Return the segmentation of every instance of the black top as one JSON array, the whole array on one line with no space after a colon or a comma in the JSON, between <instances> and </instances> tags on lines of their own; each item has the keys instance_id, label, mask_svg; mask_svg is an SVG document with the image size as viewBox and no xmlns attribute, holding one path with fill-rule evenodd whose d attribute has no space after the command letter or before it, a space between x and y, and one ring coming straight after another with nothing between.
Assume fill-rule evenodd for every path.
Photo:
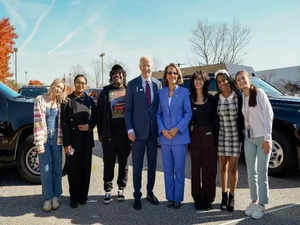
<instances>
[{"instance_id":1,"label":"black top","mask_svg":"<svg viewBox=\"0 0 300 225\"><path fill-rule=\"evenodd\" d=\"M101 137L105 139L116 138L127 138L127 131L125 123L125 103L126 87L118 88L111 84L106 86L105 86L99 97L97 109L98 119L97 128L98 126L98 132Z\"/></svg>"},{"instance_id":2,"label":"black top","mask_svg":"<svg viewBox=\"0 0 300 225\"><path fill-rule=\"evenodd\" d=\"M79 135L83 134L89 136L89 140L86 144L93 147L94 145L93 133L93 129L96 124L96 109L95 104L91 97L84 93L82 97L78 97L73 93L68 96L68 97L65 103L62 104L61 120L62 124L63 140L63 145L68 146L74 143L74 135ZM89 131L79 131L78 126L80 124L89 124Z\"/></svg>"},{"instance_id":3,"label":"black top","mask_svg":"<svg viewBox=\"0 0 300 225\"><path fill-rule=\"evenodd\" d=\"M207 127L211 128L212 131L214 129L216 117L215 116L216 109L215 111L215 100L212 95L208 95L208 97L205 101L205 103L200 105L192 103L191 105L192 107L192 115L191 124L195 127Z\"/></svg>"}]
</instances>

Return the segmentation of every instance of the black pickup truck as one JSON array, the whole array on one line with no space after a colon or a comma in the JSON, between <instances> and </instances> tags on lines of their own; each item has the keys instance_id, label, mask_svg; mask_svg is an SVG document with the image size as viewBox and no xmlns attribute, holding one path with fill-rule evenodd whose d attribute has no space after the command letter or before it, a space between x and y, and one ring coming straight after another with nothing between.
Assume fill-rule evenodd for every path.
<instances>
[{"instance_id":1,"label":"black pickup truck","mask_svg":"<svg viewBox=\"0 0 300 225\"><path fill-rule=\"evenodd\" d=\"M19 94L0 82L0 163L6 164L16 163L17 169L20 175L26 180L32 183L40 183L40 176L38 157L36 149L33 143L33 107L34 103L33 98L27 98Z\"/></svg>"},{"instance_id":2,"label":"black pickup truck","mask_svg":"<svg viewBox=\"0 0 300 225\"><path fill-rule=\"evenodd\" d=\"M300 158L297 148L300 146L300 141L296 138L295 133L296 127L300 127L300 98L286 95L282 92L270 84L266 82L255 76L254 72L251 80L252 84L259 88L263 89L268 96L274 112L274 116L272 136L273 140L272 153L270 158L269 169L269 175L283 175L292 171L298 169L299 158ZM214 74L209 74L210 80L209 92L213 94L217 93L217 88L215 79ZM184 86L189 88L191 79L191 76L186 76L184 79Z\"/></svg>"}]
</instances>

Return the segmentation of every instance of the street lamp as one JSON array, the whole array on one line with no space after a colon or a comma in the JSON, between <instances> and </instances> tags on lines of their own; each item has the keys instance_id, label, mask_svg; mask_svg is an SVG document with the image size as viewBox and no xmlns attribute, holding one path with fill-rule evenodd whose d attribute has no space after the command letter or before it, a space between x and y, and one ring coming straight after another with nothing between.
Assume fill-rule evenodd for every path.
<instances>
[{"instance_id":1,"label":"street lamp","mask_svg":"<svg viewBox=\"0 0 300 225\"><path fill-rule=\"evenodd\" d=\"M101 59L102 69L102 89L104 86L104 77L103 64L103 58L105 54L106 53L101 53L100 55Z\"/></svg>"},{"instance_id":2,"label":"street lamp","mask_svg":"<svg viewBox=\"0 0 300 225\"><path fill-rule=\"evenodd\" d=\"M25 82L27 85L27 73L29 72L25 71Z\"/></svg>"},{"instance_id":3,"label":"street lamp","mask_svg":"<svg viewBox=\"0 0 300 225\"><path fill-rule=\"evenodd\" d=\"M15 81L17 85L17 54L18 48L14 48L15 58Z\"/></svg>"}]
</instances>

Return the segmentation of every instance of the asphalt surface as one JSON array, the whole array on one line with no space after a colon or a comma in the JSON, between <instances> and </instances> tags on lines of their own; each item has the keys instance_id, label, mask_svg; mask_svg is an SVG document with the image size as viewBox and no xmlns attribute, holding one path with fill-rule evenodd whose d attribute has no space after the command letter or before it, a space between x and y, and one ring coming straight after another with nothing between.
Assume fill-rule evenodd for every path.
<instances>
[{"instance_id":1,"label":"asphalt surface","mask_svg":"<svg viewBox=\"0 0 300 225\"><path fill-rule=\"evenodd\" d=\"M254 220L248 217L244 216L244 210L250 201L245 165L240 162L239 171L239 179L238 188L235 195L236 201L236 210L232 213L219 210L219 205L221 197L221 192L219 182L217 184L217 196L212 210L208 211L195 211L191 194L190 166L189 157L187 158L185 188L185 196L182 208L177 210L166 207L167 202L165 198L164 184L160 153L158 153L158 166L156 176L156 181L154 192L160 201L158 206L152 205L145 199L147 178L146 167L146 160L143 175L143 188L142 211L137 211L132 208L133 200L132 191L133 193L131 158L129 160L129 174L128 185L125 193L126 197L126 201L120 202L114 197L112 204L106 205L103 204L104 193L103 186L103 165L101 151L101 145L97 141L93 157L92 173L88 204L75 209L70 208L67 178L63 176L63 194L61 198L61 207L57 210L46 213L41 210L42 205L41 186L28 184L20 178L14 167L0 167L0 224L94 224L104 224L108 225L125 224L132 225L137 224L141 225L152 224L175 224L179 225L200 224L222 225L233 224L247 224L300 225L300 173L292 173L288 176L284 178L270 177L270 202L266 208L266 214L261 220ZM115 188L113 194L116 194L118 188ZM117 174L117 166L114 173Z\"/></svg>"}]
</instances>

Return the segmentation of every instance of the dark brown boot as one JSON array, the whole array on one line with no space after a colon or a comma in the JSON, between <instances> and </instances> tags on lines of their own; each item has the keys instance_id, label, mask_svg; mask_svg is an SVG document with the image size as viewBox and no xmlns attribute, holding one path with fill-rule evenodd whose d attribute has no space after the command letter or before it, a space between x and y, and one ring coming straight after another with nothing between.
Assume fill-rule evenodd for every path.
<instances>
[{"instance_id":1,"label":"dark brown boot","mask_svg":"<svg viewBox=\"0 0 300 225\"><path fill-rule=\"evenodd\" d=\"M221 210L225 210L227 208L228 200L228 192L222 192L222 198L221 205L220 206Z\"/></svg>"},{"instance_id":2,"label":"dark brown boot","mask_svg":"<svg viewBox=\"0 0 300 225\"><path fill-rule=\"evenodd\" d=\"M227 210L231 212L234 210L234 194L233 196L230 192L229 194L229 198L228 201Z\"/></svg>"}]
</instances>

